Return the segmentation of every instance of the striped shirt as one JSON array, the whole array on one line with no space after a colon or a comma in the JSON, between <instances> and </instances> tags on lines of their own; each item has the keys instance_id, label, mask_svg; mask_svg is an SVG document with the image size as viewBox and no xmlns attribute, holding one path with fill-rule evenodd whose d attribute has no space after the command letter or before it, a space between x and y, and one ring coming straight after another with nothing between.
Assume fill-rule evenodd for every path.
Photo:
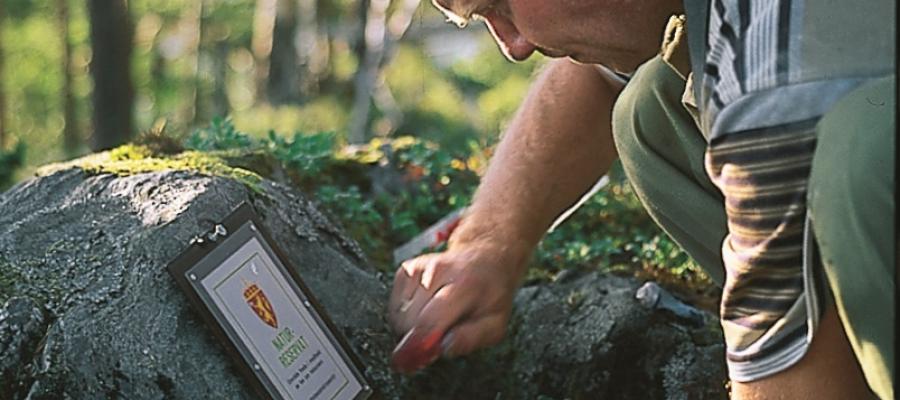
<instances>
[{"instance_id":1,"label":"striped shirt","mask_svg":"<svg viewBox=\"0 0 900 400\"><path fill-rule=\"evenodd\" d=\"M806 190L816 142L816 124L835 102L862 83L894 73L894 6L893 0L868 0L861 2L785 0L686 0L688 38L691 52L693 92L699 112L698 124L709 141L706 157L707 174L724 194L729 233L722 246L726 275L720 311L726 342L730 379L743 382L761 379L790 367L806 353L828 295L815 260L817 256L806 210Z\"/></svg>"}]
</instances>

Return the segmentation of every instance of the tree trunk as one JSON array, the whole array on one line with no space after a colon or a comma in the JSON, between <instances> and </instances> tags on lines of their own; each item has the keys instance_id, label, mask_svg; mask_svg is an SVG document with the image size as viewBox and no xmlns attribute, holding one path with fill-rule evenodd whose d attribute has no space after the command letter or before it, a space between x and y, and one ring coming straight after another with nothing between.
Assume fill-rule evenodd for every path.
<instances>
[{"instance_id":1,"label":"tree trunk","mask_svg":"<svg viewBox=\"0 0 900 400\"><path fill-rule=\"evenodd\" d=\"M354 82L354 98L348 136L348 141L354 144L365 143L369 138L370 115L372 97L378 87L381 71L393 55L395 51L395 44L407 30L420 0L405 0L399 9L395 11L389 22L386 15L390 0L368 0L369 4L365 22L364 37L365 52ZM384 93L388 89L384 87L379 97L384 105L389 106L393 104L392 97ZM398 121L403 117L397 115L398 110L386 110L392 121Z\"/></svg>"},{"instance_id":2,"label":"tree trunk","mask_svg":"<svg viewBox=\"0 0 900 400\"><path fill-rule=\"evenodd\" d=\"M359 65L361 66L366 53L365 30L369 8L370 6L370 0L358 0L357 4L356 15L357 22L352 41L351 46Z\"/></svg>"},{"instance_id":3,"label":"tree trunk","mask_svg":"<svg viewBox=\"0 0 900 400\"><path fill-rule=\"evenodd\" d=\"M316 0L298 0L297 30L294 42L299 64L298 73L299 93L301 100L312 98L318 94L318 82L322 72L325 68L321 55L319 49L319 38Z\"/></svg>"},{"instance_id":4,"label":"tree trunk","mask_svg":"<svg viewBox=\"0 0 900 400\"><path fill-rule=\"evenodd\" d=\"M317 93L318 72L322 69L318 54L318 34L316 13L317 9L315 0L277 0L276 13L273 31L266 93L271 104L300 104Z\"/></svg>"},{"instance_id":5,"label":"tree trunk","mask_svg":"<svg viewBox=\"0 0 900 400\"><path fill-rule=\"evenodd\" d=\"M348 136L349 143L354 144L365 143L369 137L368 132L370 123L369 118L371 107L371 98L380 70L381 61L384 54L384 47L386 35L386 13L390 0L370 0L363 32L365 48L365 52L355 77L353 106L351 113Z\"/></svg>"},{"instance_id":6,"label":"tree trunk","mask_svg":"<svg viewBox=\"0 0 900 400\"><path fill-rule=\"evenodd\" d=\"M413 17L421 1L422 0L403 0L402 4L397 10L393 12L390 18L387 22L387 31L389 35L389 39L385 44L385 55L382 61L382 68L391 62L396 51L397 45L408 30L411 25Z\"/></svg>"},{"instance_id":7,"label":"tree trunk","mask_svg":"<svg viewBox=\"0 0 900 400\"><path fill-rule=\"evenodd\" d=\"M383 70L393 59L397 51L398 44L411 25L414 14L420 4L420 0L403 0L401 6L393 12L387 23L388 38L386 40L384 52L379 69ZM382 74L380 72L372 95L375 104L383 113L389 122L388 135L398 128L403 122L404 116Z\"/></svg>"},{"instance_id":8,"label":"tree trunk","mask_svg":"<svg viewBox=\"0 0 900 400\"><path fill-rule=\"evenodd\" d=\"M93 114L94 132L91 145L94 151L108 149L127 142L133 133L133 115L134 90L130 72L131 56L133 45L133 29L126 0L89 0L88 5L91 24L90 33L92 45L92 57L90 69L94 83L93 96Z\"/></svg>"},{"instance_id":9,"label":"tree trunk","mask_svg":"<svg viewBox=\"0 0 900 400\"><path fill-rule=\"evenodd\" d=\"M67 155L72 156L76 155L81 144L81 139L77 127L77 120L75 114L75 105L72 92L73 78L71 68L71 58L72 48L69 36L69 11L68 0L57 0L57 13L59 33L62 44L62 61L63 85L61 91L64 120L63 136L64 148Z\"/></svg>"},{"instance_id":10,"label":"tree trunk","mask_svg":"<svg viewBox=\"0 0 900 400\"><path fill-rule=\"evenodd\" d=\"M192 101L193 107L190 121L195 125L201 123L206 117L202 102L203 96L203 58L204 28L205 23L204 16L206 7L205 6L206 0L196 0L196 17L195 15L196 34L194 84L194 88Z\"/></svg>"},{"instance_id":11,"label":"tree trunk","mask_svg":"<svg viewBox=\"0 0 900 400\"><path fill-rule=\"evenodd\" d=\"M269 102L276 105L299 102L298 61L294 43L298 21L297 4L296 0L277 0L276 7L276 15L274 23L266 93Z\"/></svg>"},{"instance_id":12,"label":"tree trunk","mask_svg":"<svg viewBox=\"0 0 900 400\"><path fill-rule=\"evenodd\" d=\"M270 58L272 53L273 37L273 32L276 15L276 0L257 0L254 13L252 41L251 46L255 61L255 89L256 87L255 102L261 101L267 97L267 84L269 76Z\"/></svg>"},{"instance_id":13,"label":"tree trunk","mask_svg":"<svg viewBox=\"0 0 900 400\"><path fill-rule=\"evenodd\" d=\"M2 33L6 21L5 6L5 2L0 1L0 154L5 149L6 143L6 132L7 128L6 109L5 72L4 68L5 56L2 45L4 44Z\"/></svg>"},{"instance_id":14,"label":"tree trunk","mask_svg":"<svg viewBox=\"0 0 900 400\"><path fill-rule=\"evenodd\" d=\"M229 47L225 40L220 40L215 43L214 51L215 57L212 58L213 66L213 82L212 105L213 116L225 117L230 113L230 105L228 99L226 90L227 78L227 60Z\"/></svg>"},{"instance_id":15,"label":"tree trunk","mask_svg":"<svg viewBox=\"0 0 900 400\"><path fill-rule=\"evenodd\" d=\"M316 13L315 18L317 30L317 37L319 45L316 50L317 68L315 72L316 78L317 93L334 92L338 90L335 85L334 74L334 37L329 28L331 24L326 12L319 10L325 10L331 0L315 0Z\"/></svg>"}]
</instances>

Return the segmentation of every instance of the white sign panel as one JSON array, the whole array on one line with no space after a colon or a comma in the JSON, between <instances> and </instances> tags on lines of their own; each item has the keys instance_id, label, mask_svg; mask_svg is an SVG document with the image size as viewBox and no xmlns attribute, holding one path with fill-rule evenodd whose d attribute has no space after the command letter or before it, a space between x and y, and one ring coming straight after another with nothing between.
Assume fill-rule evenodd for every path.
<instances>
[{"instance_id":1,"label":"white sign panel","mask_svg":"<svg viewBox=\"0 0 900 400\"><path fill-rule=\"evenodd\" d=\"M218 335L227 338L226 348L241 361L242 371L258 380L258 388L274 399L305 400L358 400L367 398L372 392L354 363L350 350L329 327L327 317L297 276L290 268L254 222L255 216L248 206L243 206L207 236L195 238L191 247L169 266L169 270Z\"/></svg>"},{"instance_id":2,"label":"white sign panel","mask_svg":"<svg viewBox=\"0 0 900 400\"><path fill-rule=\"evenodd\" d=\"M296 294L265 252L257 239L253 238L211 273L202 280L201 284L238 334L244 341L266 375L270 377L276 389L286 399L328 400L352 399L362 388L326 338L308 308Z\"/></svg>"}]
</instances>

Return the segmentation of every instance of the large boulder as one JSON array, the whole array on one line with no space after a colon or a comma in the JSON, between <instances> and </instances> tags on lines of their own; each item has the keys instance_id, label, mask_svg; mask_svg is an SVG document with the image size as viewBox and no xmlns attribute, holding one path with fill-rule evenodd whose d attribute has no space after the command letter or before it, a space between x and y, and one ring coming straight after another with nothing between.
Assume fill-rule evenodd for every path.
<instances>
[{"instance_id":1,"label":"large boulder","mask_svg":"<svg viewBox=\"0 0 900 400\"><path fill-rule=\"evenodd\" d=\"M432 398L521 399L726 399L724 353L720 329L712 316L707 314L708 324L699 327L663 311L647 310L633 298L640 284L635 279L592 272L570 272L550 283L524 287L516 296L507 339L496 347L463 360L438 361L433 371L412 381Z\"/></svg>"},{"instance_id":2,"label":"large boulder","mask_svg":"<svg viewBox=\"0 0 900 400\"><path fill-rule=\"evenodd\" d=\"M209 229L242 202L249 202L365 365L365 373L381 398L437 399L470 398L561 398L682 399L725 398L723 352L715 323L698 329L642 307L634 299L637 280L594 273L572 273L552 283L524 288L518 295L507 341L494 348L465 358L440 361L425 372L407 378L391 372L387 363L395 341L383 317L390 279L369 266L356 244L296 190L264 179L252 182L185 171L162 171L122 176L71 168L27 181L0 195L0 399L116 398L139 399L250 399L255 397L224 351L188 303L164 267L188 245L190 238Z\"/></svg>"}]
</instances>

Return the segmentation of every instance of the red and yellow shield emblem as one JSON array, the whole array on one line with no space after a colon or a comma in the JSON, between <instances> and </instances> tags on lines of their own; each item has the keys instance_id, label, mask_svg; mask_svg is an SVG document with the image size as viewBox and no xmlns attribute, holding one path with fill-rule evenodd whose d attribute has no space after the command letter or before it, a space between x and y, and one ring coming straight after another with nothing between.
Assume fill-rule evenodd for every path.
<instances>
[{"instance_id":1,"label":"red and yellow shield emblem","mask_svg":"<svg viewBox=\"0 0 900 400\"><path fill-rule=\"evenodd\" d=\"M278 325L278 322L272 306L265 294L255 283L251 283L244 288L243 296L251 308L262 321L268 325L277 329Z\"/></svg>"}]
</instances>

